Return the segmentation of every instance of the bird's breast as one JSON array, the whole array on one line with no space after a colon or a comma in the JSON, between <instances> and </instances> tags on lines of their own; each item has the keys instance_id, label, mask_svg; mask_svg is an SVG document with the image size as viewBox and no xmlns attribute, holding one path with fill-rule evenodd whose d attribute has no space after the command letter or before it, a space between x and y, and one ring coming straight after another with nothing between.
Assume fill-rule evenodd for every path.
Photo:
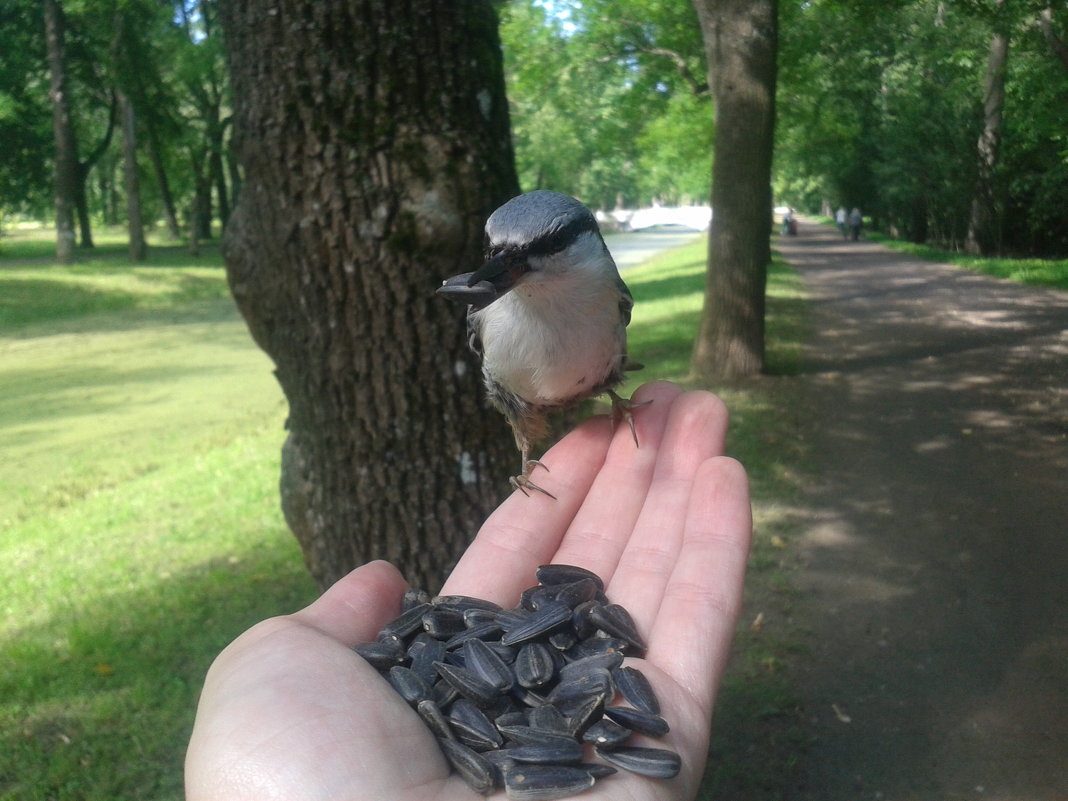
<instances>
[{"instance_id":1,"label":"bird's breast","mask_svg":"<svg viewBox=\"0 0 1068 801\"><path fill-rule=\"evenodd\" d=\"M596 297L525 295L522 286L478 313L485 371L504 388L531 403L545 405L564 405L603 391L606 383L620 374L625 349L625 328L620 316L618 294L602 293Z\"/></svg>"}]
</instances>

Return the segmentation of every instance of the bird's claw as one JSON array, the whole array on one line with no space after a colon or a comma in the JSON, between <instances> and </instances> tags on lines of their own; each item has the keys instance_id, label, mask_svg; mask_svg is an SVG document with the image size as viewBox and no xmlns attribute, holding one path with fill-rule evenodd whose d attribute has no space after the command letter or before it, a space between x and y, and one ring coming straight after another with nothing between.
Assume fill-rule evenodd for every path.
<instances>
[{"instance_id":1,"label":"bird's claw","mask_svg":"<svg viewBox=\"0 0 1068 801\"><path fill-rule=\"evenodd\" d=\"M640 447L637 437L633 413L633 410L646 406L652 403L652 399L642 402L636 403L629 399L622 398L613 391L609 390L609 394L612 404L612 423L613 425L613 430L620 420L625 420L628 424L636 447Z\"/></svg>"},{"instance_id":2,"label":"bird's claw","mask_svg":"<svg viewBox=\"0 0 1068 801\"><path fill-rule=\"evenodd\" d=\"M556 496L536 484L530 480L530 475L536 467L541 467L548 472L548 467L538 460L532 459L525 460L523 472L519 475L511 477L509 480L512 487L521 491L525 495L530 496L528 490L533 490L542 493L556 501Z\"/></svg>"}]
</instances>

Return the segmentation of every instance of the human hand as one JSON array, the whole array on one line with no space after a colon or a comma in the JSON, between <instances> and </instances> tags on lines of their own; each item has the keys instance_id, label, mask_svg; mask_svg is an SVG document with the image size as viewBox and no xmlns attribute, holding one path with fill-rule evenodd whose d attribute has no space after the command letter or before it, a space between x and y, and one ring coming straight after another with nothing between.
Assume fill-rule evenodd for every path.
<instances>
[{"instance_id":1,"label":"human hand","mask_svg":"<svg viewBox=\"0 0 1068 801\"><path fill-rule=\"evenodd\" d=\"M655 400L635 416L640 447L636 449L626 426L613 433L607 419L593 418L568 435L543 458L553 470L541 480L557 499L513 493L487 521L441 590L442 594L469 594L514 607L522 590L534 583L535 567L551 562L584 566L604 578L608 598L627 607L648 644L645 660L629 660L646 674L659 696L672 731L659 743L682 755L682 771L667 782L622 773L598 784L581 798L689 799L695 796L705 763L714 697L721 679L739 608L751 527L747 482L740 464L722 456L727 416L721 402L705 392L683 393L672 384L656 383L638 389L634 401ZM381 626L396 616L406 583L393 566L373 561L351 572L303 611L259 623L223 650L207 675L186 760L187 801L211 799L352 799L356 801L478 798L449 767L423 722L377 673L350 649L355 643L373 640Z\"/></svg>"}]
</instances>

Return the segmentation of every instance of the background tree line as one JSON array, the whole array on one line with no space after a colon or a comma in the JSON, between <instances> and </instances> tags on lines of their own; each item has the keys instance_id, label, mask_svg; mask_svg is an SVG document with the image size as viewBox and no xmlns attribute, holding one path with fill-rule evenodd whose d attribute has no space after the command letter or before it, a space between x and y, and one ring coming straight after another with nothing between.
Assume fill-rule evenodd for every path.
<instances>
[{"instance_id":1,"label":"background tree line","mask_svg":"<svg viewBox=\"0 0 1068 801\"><path fill-rule=\"evenodd\" d=\"M976 249L1050 254L1064 251L1066 77L1058 9L1036 0L900 0L879 4L818 0L559 0L445 3L425 0L145 0L10 0L0 7L0 33L16 46L0 49L0 127L8 153L0 170L0 208L45 218L54 207L60 261L91 245L94 222L126 222L133 260L144 258L144 224L165 225L171 237L197 241L224 227L229 286L255 340L271 356L290 408L280 481L283 511L322 586L371 556L388 558L431 587L498 498L514 454L500 417L487 408L460 318L428 289L478 262L482 220L521 189L550 188L574 194L595 208L713 200L706 303L694 348L691 373L700 383L762 371L764 299L772 198L808 210L855 204L886 228L906 236Z\"/></svg>"},{"instance_id":2,"label":"background tree line","mask_svg":"<svg viewBox=\"0 0 1068 801\"><path fill-rule=\"evenodd\" d=\"M1049 256L1068 254L1064 209L1068 207L1068 47L1064 45L1065 5L1042 0L903 0L881 3L793 0L781 4L775 176L776 200L813 211L857 204L886 231L910 240L988 252ZM8 0L0 8L0 141L0 211L44 219L53 215L53 165L64 161L78 245L92 247L92 224L124 224L137 209L147 224L165 226L171 237L205 238L226 221L241 180L229 141L230 92L214 0ZM681 0L514 0L499 5L516 159L522 189L550 187L576 195L594 207L705 202L709 195L713 110L700 31L693 6ZM63 69L70 130L65 138L54 133L49 66ZM134 149L141 180L131 207L123 171L123 143ZM59 52L45 34L48 16L61 21ZM123 110L136 128L122 136ZM986 132L985 156L979 156L979 138Z\"/></svg>"},{"instance_id":3,"label":"background tree line","mask_svg":"<svg viewBox=\"0 0 1068 801\"><path fill-rule=\"evenodd\" d=\"M0 168L0 219L13 213L40 219L58 218L61 261L71 260L75 241L80 248L93 248L92 225L130 225L131 240L140 239L144 224L164 226L170 238L197 241L213 235L212 225L226 223L240 180L229 143L228 120L230 101L221 40L212 2L136 0L8 0L0 8L0 139L4 144Z\"/></svg>"}]
</instances>

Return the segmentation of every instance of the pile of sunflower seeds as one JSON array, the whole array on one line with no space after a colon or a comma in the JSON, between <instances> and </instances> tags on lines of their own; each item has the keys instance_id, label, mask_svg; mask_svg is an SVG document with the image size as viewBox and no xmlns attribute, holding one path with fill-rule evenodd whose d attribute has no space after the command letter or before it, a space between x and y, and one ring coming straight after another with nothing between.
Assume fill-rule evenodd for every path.
<instances>
[{"instance_id":1,"label":"pile of sunflower seeds","mask_svg":"<svg viewBox=\"0 0 1068 801\"><path fill-rule=\"evenodd\" d=\"M523 592L519 606L508 611L491 602L465 596L428 596L424 591L407 591L400 616L383 627L375 642L357 645L354 650L378 670L423 719L455 771L478 793L487 794L503 786L509 798L524 801L562 798L582 792L619 769L654 778L672 778L680 771L680 758L673 750L627 745L632 733L658 738L670 730L647 678L634 667L621 665L625 656L642 656L646 648L627 610L605 598L602 579L586 569L567 565L543 565L536 570L537 585ZM584 762L589 749L602 761Z\"/></svg>"}]
</instances>

